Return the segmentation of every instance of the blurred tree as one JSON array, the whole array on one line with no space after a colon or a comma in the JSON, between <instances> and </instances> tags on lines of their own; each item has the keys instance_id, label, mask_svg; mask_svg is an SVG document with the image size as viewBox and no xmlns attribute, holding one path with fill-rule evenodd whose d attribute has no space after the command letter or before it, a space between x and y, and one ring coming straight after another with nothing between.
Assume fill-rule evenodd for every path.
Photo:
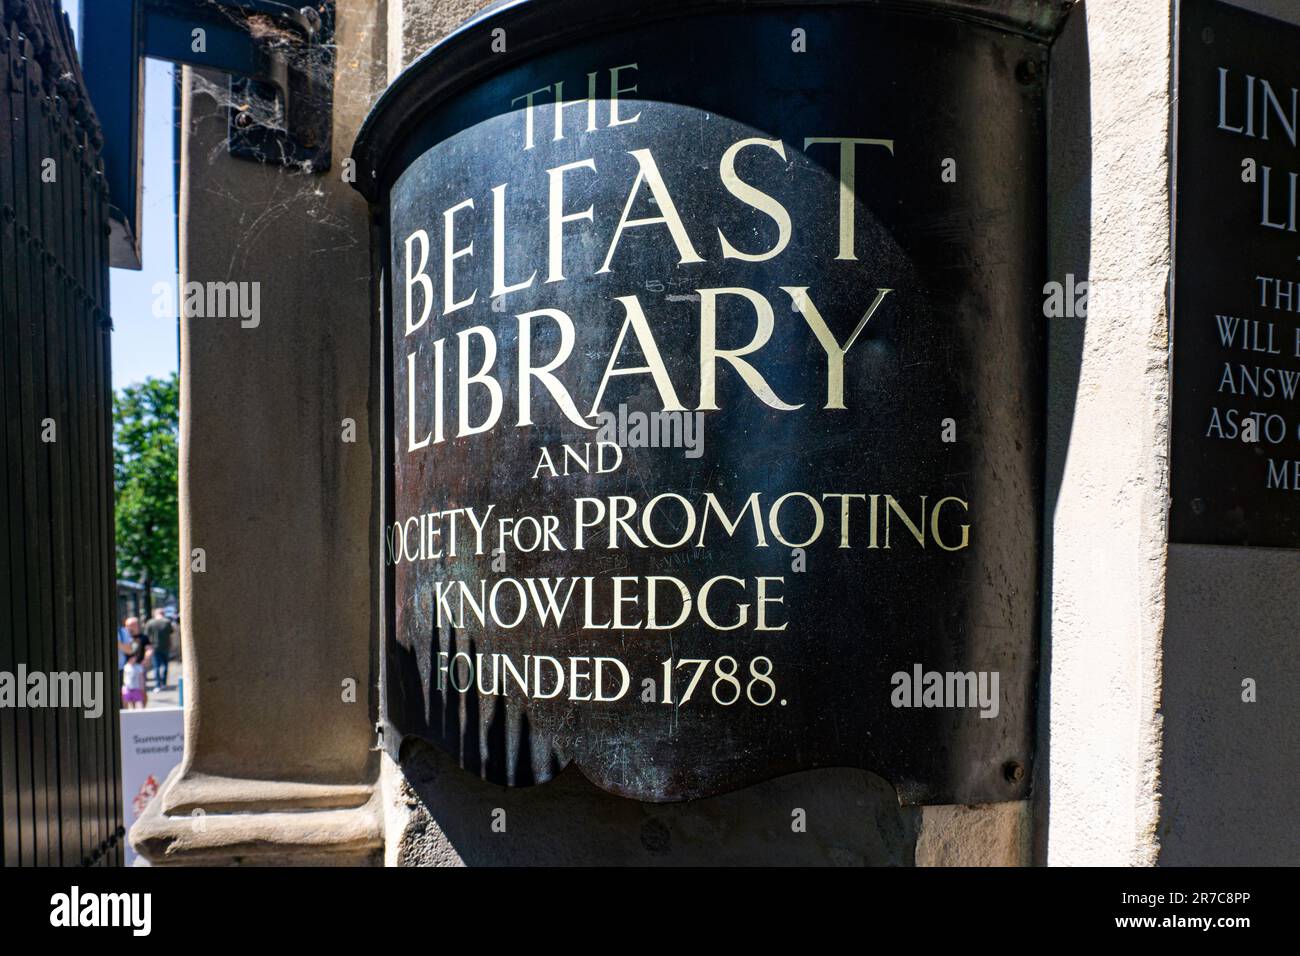
<instances>
[{"instance_id":1,"label":"blurred tree","mask_svg":"<svg viewBox=\"0 0 1300 956\"><path fill-rule=\"evenodd\" d=\"M141 383L120 389L114 396L114 465L116 504L116 545L119 576L144 583L147 606L152 607L152 587L159 586L175 592L179 575L178 538L178 469L179 394L177 374L173 372L167 379L150 378Z\"/></svg>"}]
</instances>

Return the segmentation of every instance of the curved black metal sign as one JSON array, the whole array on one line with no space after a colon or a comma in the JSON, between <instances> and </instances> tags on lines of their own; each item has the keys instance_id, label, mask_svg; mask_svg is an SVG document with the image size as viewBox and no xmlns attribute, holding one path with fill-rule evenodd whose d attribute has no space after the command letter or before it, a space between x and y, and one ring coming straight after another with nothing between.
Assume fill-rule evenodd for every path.
<instances>
[{"instance_id":1,"label":"curved black metal sign","mask_svg":"<svg viewBox=\"0 0 1300 956\"><path fill-rule=\"evenodd\" d=\"M358 154L388 192L391 497L383 540L392 598L384 711L397 730L439 742L484 778L514 785L544 781L571 762L603 788L645 800L693 799L810 766L851 765L881 772L908 802L980 802L1024 797L1032 745L1040 494L1043 200L1042 45L1032 38L966 21L855 6L710 13L642 23L525 57L419 112L425 64L377 111ZM488 18L470 39L485 46L524 42L523 30ZM382 170L366 150L381 140L384 113L406 115Z\"/></svg>"}]
</instances>

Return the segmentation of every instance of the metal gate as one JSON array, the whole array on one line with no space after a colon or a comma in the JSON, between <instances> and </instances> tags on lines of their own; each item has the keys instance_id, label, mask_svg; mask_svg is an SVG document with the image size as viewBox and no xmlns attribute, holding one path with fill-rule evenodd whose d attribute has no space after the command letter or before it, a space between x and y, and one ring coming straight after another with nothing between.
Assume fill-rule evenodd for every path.
<instances>
[{"instance_id":1,"label":"metal gate","mask_svg":"<svg viewBox=\"0 0 1300 956\"><path fill-rule=\"evenodd\" d=\"M70 27L56 0L0 0L0 389L0 451L0 794L2 855L5 865L120 865L122 833L118 730L119 693L115 651L110 371L107 256L107 190L100 159L101 133L85 92ZM100 713L94 717L91 703L97 682Z\"/></svg>"}]
</instances>

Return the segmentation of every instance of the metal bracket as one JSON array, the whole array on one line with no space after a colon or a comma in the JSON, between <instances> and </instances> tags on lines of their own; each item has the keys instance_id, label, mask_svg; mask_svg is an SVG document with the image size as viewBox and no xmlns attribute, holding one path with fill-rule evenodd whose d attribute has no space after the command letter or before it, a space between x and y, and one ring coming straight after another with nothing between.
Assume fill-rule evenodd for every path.
<instances>
[{"instance_id":1,"label":"metal bracket","mask_svg":"<svg viewBox=\"0 0 1300 956\"><path fill-rule=\"evenodd\" d=\"M228 113L230 153L238 158L297 167L316 174L329 170L332 160L332 123L335 13L333 0L316 0L300 7L272 0L95 0L82 5L83 69L90 94L105 133L104 155L111 202L110 264L115 266L140 269L140 241L143 75L141 58L150 57L231 73Z\"/></svg>"}]
</instances>

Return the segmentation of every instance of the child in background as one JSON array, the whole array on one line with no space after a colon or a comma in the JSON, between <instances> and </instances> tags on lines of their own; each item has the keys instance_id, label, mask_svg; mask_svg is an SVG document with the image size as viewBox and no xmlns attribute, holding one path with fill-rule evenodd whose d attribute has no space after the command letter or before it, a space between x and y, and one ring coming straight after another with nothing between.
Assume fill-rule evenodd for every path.
<instances>
[{"instance_id":1,"label":"child in background","mask_svg":"<svg viewBox=\"0 0 1300 956\"><path fill-rule=\"evenodd\" d=\"M151 649L137 640L133 644L123 671L122 702L125 709L144 709L147 704L146 671Z\"/></svg>"}]
</instances>

